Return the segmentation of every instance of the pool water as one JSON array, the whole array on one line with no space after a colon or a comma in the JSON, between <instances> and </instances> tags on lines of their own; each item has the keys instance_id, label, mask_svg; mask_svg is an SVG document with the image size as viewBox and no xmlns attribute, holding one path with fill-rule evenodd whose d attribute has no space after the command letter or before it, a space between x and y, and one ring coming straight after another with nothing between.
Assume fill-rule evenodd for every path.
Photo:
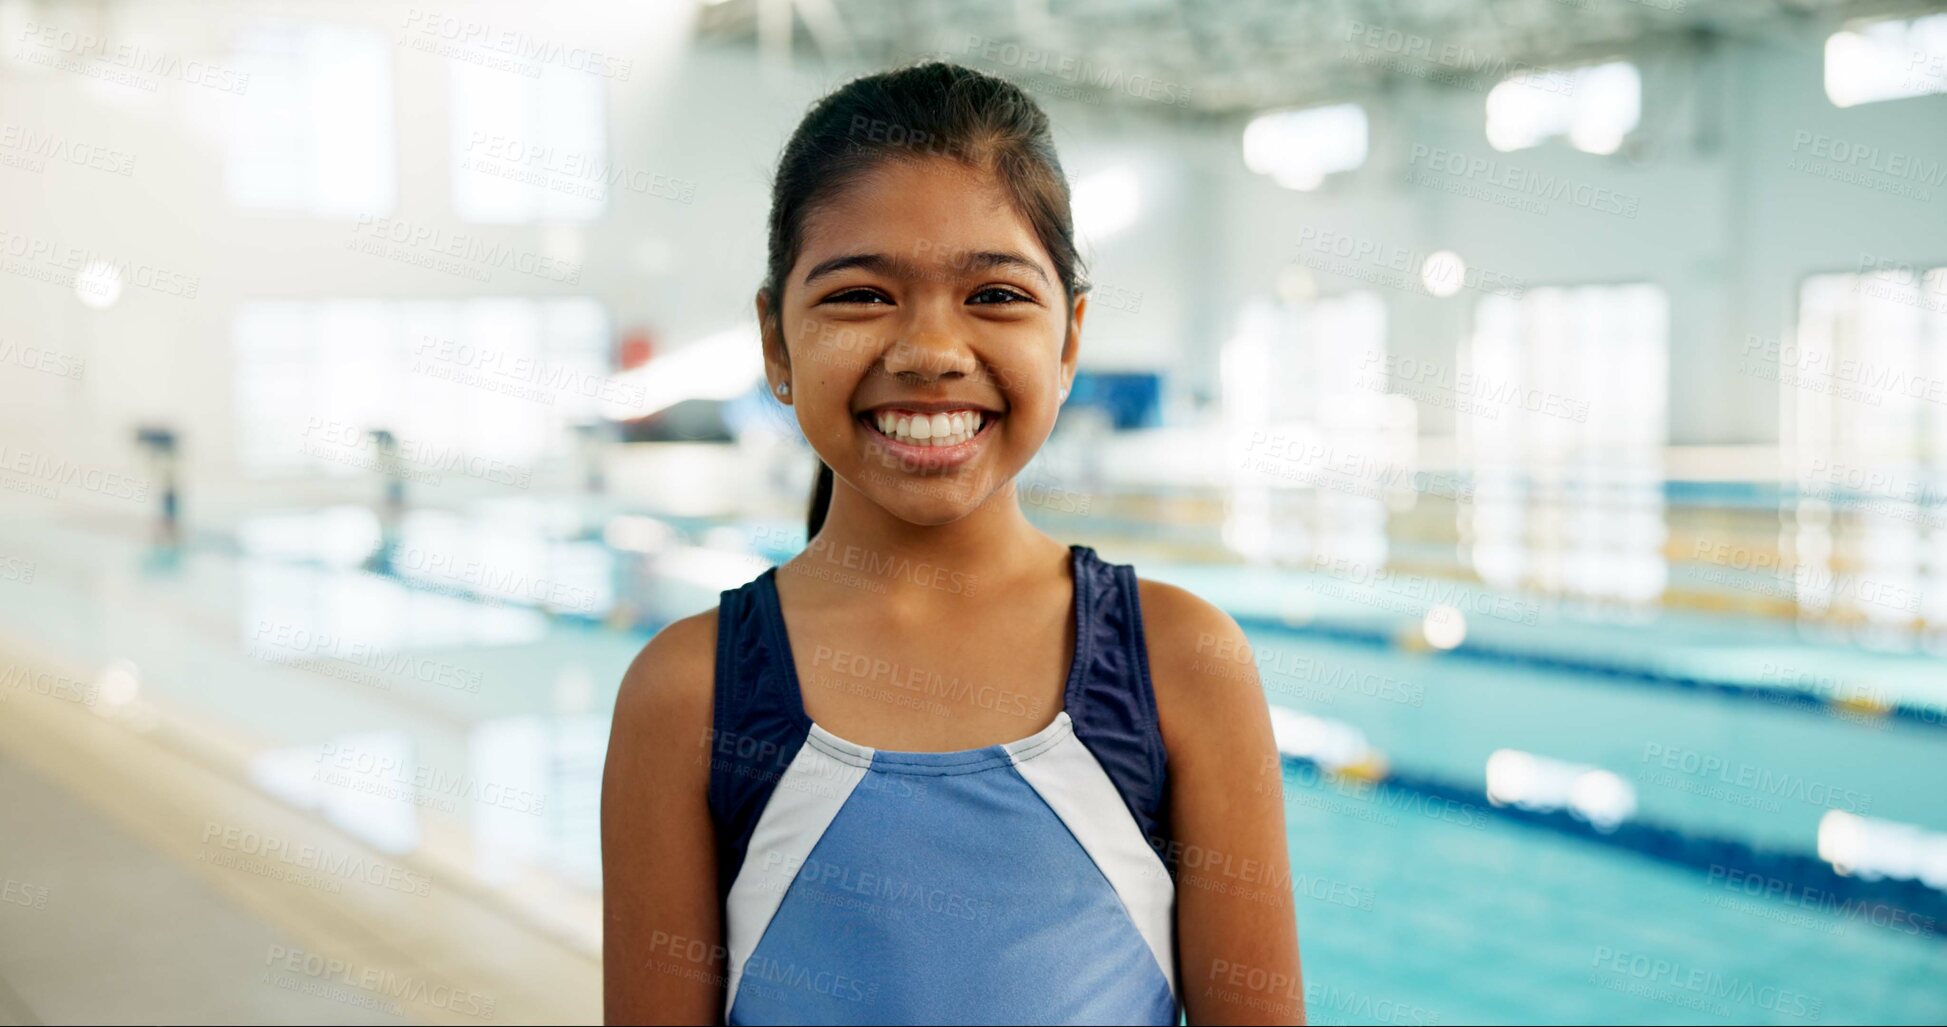
<instances>
[{"instance_id":1,"label":"pool water","mask_svg":"<svg viewBox=\"0 0 1947 1027\"><path fill-rule=\"evenodd\" d=\"M1404 807L1389 809L1304 775L1289 774L1286 807L1310 1019L1316 1023L1932 1023L1947 1013L1946 948L1938 937L1921 937L1789 903L1755 897L1701 874L1537 829Z\"/></svg>"},{"instance_id":2,"label":"pool water","mask_svg":"<svg viewBox=\"0 0 1947 1027\"><path fill-rule=\"evenodd\" d=\"M609 711L622 670L650 634L640 623L692 611L714 594L707 580L616 565L603 581L636 598L635 616L623 627L604 623L611 606L555 617L513 601L496 606L328 561L194 549L160 565L142 539L44 522L9 530L14 545L36 554L36 580L0 582L0 610L11 636L87 666L123 666L146 698L250 740L257 785L392 852L459 835L478 882L512 896L538 873L590 898L599 896L599 793ZM1937 929L1876 925L1864 917L1756 895L1709 873L1473 809L1410 801L1294 763L1285 767L1286 810L1312 1023L1618 1022L1725 1023L1939 1022L1947 1018L1947 947ZM1250 633L1273 705L1350 724L1400 768L1479 789L1491 753L1507 747L1607 768L1634 783L1643 815L1690 830L1810 851L1826 805L1786 797L1776 804L1725 802L1662 772L1661 752L1695 751L1828 785L1826 791L1868 800L1869 814L1947 830L1947 735L1935 728L1830 716L1510 662L1497 664L1258 625ZM717 556L665 564L737 577L762 562ZM584 905L569 929L586 947L599 944L598 905ZM1764 644L1802 650L1786 631ZM1392 681L1382 690L1322 683Z\"/></svg>"}]
</instances>

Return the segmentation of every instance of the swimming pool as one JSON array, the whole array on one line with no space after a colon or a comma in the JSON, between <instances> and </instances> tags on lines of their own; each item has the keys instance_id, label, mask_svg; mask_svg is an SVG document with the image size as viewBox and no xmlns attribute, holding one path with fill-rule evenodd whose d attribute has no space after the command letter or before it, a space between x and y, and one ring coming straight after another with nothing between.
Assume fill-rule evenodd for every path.
<instances>
[{"instance_id":1,"label":"swimming pool","mask_svg":"<svg viewBox=\"0 0 1947 1027\"><path fill-rule=\"evenodd\" d=\"M1937 1022L1947 1015L1947 946L1922 909L1829 903L1792 881L1781 891L1736 871L1658 860L1592 831L1582 837L1463 795L1486 788L1488 759L1504 749L1606 770L1632 785L1639 817L1691 835L1813 853L1822 817L1840 808L1936 830L1947 828L1947 797L1919 783L1947 780L1947 736L1934 725L1695 688L1726 673L1725 654L1801 662L1866 657L1824 652L1773 626L1681 618L1643 628L1666 649L1648 654L1619 628L1561 622L1525 639L1508 624L1473 624L1469 638L1619 666L1685 664L1690 685L1535 661L1395 645L1404 611L1315 588L1289 574L1239 582L1231 569L1138 562L1144 573L1196 586L1244 619L1273 706L1354 732L1413 788L1369 784L1294 758L1284 772L1309 1009L1314 1022ZM102 670L95 682L75 682L70 698L113 704L137 693L247 740L257 787L393 853L451 847L476 883L592 952L599 943L598 904L535 901L538 877L588 901L599 895L599 788L609 709L620 674L656 622L714 602L713 580L734 584L763 568L758 547L694 546L691 525L671 532L659 557L619 550L542 516L509 522L442 515L394 544L422 573L365 571L354 547L278 545L274 519L237 524L226 538L161 561L140 536L43 521L9 529L9 546L34 554L33 580L0 582L0 612L14 637ZM1930 665L1882 655L1881 675L1925 696ZM1302 623L1252 597L1265 588L1312 595ZM1774 790L1698 770L1704 757L1788 783ZM439 576L424 571L429 553L471 570ZM315 541L319 511L292 511Z\"/></svg>"}]
</instances>

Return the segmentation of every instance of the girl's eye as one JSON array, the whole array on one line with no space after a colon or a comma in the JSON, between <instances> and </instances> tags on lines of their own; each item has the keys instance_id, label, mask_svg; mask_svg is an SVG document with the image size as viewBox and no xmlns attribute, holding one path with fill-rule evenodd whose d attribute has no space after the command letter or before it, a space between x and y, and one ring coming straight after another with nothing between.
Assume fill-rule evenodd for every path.
<instances>
[{"instance_id":1,"label":"girl's eye","mask_svg":"<svg viewBox=\"0 0 1947 1027\"><path fill-rule=\"evenodd\" d=\"M1033 302L1029 297L1013 289L997 286L991 286L982 289L969 298L969 302L983 304L1006 304L1018 302Z\"/></svg>"},{"instance_id":2,"label":"girl's eye","mask_svg":"<svg viewBox=\"0 0 1947 1027\"><path fill-rule=\"evenodd\" d=\"M822 303L861 304L884 303L889 304L890 300L877 291L861 287L843 290L826 298Z\"/></svg>"}]
</instances>

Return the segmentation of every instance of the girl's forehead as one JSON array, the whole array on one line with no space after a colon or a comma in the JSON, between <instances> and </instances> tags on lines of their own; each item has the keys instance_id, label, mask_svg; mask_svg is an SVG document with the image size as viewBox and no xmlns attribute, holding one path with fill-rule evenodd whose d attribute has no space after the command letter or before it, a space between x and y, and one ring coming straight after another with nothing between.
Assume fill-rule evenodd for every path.
<instances>
[{"instance_id":1,"label":"girl's forehead","mask_svg":"<svg viewBox=\"0 0 1947 1027\"><path fill-rule=\"evenodd\" d=\"M1009 194L994 171L943 158L886 161L861 174L806 210L798 262L822 259L837 251L900 254L916 259L947 258L951 253L984 250L1016 250L1053 269L1028 220L1015 207Z\"/></svg>"}]
</instances>

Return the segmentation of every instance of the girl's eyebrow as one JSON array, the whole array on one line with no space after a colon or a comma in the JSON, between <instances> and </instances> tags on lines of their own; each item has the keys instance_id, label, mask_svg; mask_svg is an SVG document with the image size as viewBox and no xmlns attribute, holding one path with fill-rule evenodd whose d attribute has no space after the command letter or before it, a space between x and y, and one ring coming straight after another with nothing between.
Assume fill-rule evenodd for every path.
<instances>
[{"instance_id":1,"label":"girl's eyebrow","mask_svg":"<svg viewBox=\"0 0 1947 1027\"><path fill-rule=\"evenodd\" d=\"M809 285L819 278L844 270L856 268L911 279L936 276L934 272L921 269L917 264L902 258L878 253L861 253L835 257L816 264L808 271L803 284ZM1013 268L1032 274L1045 285L1050 284L1047 275L1038 264L1021 255L1005 251L974 251L955 256L950 262L956 269L966 271L996 268Z\"/></svg>"}]
</instances>

